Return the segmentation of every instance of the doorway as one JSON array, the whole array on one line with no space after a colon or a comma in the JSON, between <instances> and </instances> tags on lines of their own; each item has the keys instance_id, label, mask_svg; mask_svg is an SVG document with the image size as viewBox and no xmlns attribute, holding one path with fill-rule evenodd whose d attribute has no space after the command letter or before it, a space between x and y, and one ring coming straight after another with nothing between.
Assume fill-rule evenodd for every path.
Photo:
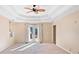
<instances>
[{"instance_id":1,"label":"doorway","mask_svg":"<svg viewBox=\"0 0 79 59\"><path fill-rule=\"evenodd\" d=\"M56 25L53 25L53 43L56 44Z\"/></svg>"},{"instance_id":2,"label":"doorway","mask_svg":"<svg viewBox=\"0 0 79 59\"><path fill-rule=\"evenodd\" d=\"M31 41L32 42L39 42L39 26L37 25L29 25L28 30L29 34L28 32L29 42Z\"/></svg>"}]
</instances>

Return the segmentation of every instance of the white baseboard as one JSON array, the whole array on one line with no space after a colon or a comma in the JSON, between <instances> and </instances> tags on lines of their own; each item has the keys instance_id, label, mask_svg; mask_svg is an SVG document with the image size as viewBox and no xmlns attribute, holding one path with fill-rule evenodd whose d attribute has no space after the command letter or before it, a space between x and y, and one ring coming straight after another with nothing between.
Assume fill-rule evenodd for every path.
<instances>
[{"instance_id":1,"label":"white baseboard","mask_svg":"<svg viewBox=\"0 0 79 59\"><path fill-rule=\"evenodd\" d=\"M57 46L69 53L72 54L72 52L68 50L57 44L56 43Z\"/></svg>"}]
</instances>

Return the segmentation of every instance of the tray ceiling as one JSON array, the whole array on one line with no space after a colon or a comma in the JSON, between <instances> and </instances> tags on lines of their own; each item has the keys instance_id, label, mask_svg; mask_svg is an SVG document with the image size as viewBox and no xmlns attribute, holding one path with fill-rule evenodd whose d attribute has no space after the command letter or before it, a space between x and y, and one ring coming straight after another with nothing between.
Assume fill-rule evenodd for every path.
<instances>
[{"instance_id":1,"label":"tray ceiling","mask_svg":"<svg viewBox=\"0 0 79 59\"><path fill-rule=\"evenodd\" d=\"M6 16L7 17L12 20L21 21L27 21L25 20L30 21L31 20L32 21L36 20L34 21L41 21L39 20L44 21L51 21L57 17L62 16L60 15L65 15L66 14L72 10L75 10L79 8L77 8L78 6L64 5L40 5L40 7L45 9L47 11L37 14L33 13L35 12L28 13L26 12L30 10L24 9L24 7L28 7L32 8L32 5L0 5L0 15Z\"/></svg>"}]
</instances>

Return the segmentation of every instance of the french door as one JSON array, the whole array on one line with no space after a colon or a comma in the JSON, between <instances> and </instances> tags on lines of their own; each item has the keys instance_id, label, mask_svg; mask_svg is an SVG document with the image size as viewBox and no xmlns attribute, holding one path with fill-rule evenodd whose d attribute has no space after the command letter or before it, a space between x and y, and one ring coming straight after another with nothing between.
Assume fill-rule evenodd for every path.
<instances>
[{"instance_id":1,"label":"french door","mask_svg":"<svg viewBox=\"0 0 79 59\"><path fill-rule=\"evenodd\" d=\"M28 30L29 34L28 35L29 37L29 41L32 41L39 42L39 26L37 25L29 25Z\"/></svg>"}]
</instances>

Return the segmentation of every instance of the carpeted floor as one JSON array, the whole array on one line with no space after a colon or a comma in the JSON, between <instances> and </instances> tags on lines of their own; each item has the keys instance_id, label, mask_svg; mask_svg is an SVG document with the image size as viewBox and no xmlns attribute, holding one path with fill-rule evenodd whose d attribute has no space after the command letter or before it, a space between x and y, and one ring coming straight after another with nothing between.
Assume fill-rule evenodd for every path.
<instances>
[{"instance_id":1,"label":"carpeted floor","mask_svg":"<svg viewBox=\"0 0 79 59\"><path fill-rule=\"evenodd\" d=\"M19 43L19 44L15 44L15 45L5 50L3 52L1 52L1 54L68 54L68 52L65 51L62 49L56 46L55 44L43 43L42 44L36 43L36 44L33 44L29 46L26 46L27 45L23 46L25 44ZM17 47L20 47L19 49L16 49ZM12 49L16 49L16 50L12 50ZM23 47L20 47L20 46L23 46Z\"/></svg>"}]
</instances>

